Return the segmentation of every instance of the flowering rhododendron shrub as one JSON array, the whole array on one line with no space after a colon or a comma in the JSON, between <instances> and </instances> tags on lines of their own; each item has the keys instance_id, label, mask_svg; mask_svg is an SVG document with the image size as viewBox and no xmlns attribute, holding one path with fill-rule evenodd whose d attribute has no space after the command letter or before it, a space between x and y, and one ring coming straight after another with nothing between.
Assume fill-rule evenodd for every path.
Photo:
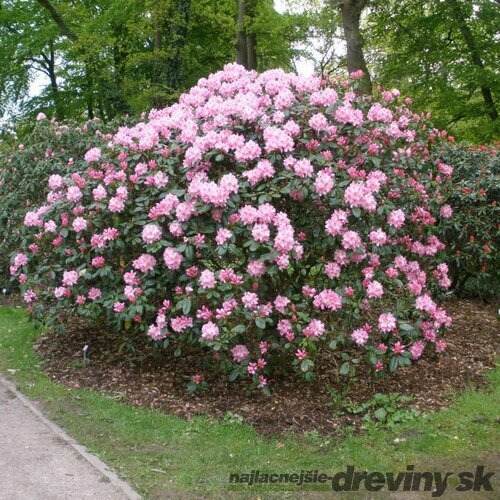
<instances>
[{"instance_id":1,"label":"flowering rhododendron shrub","mask_svg":"<svg viewBox=\"0 0 500 500\"><path fill-rule=\"evenodd\" d=\"M108 135L110 130L116 130L117 125L113 123L104 124L98 118L81 125L70 123L62 124L48 118L41 112L31 133L24 138L15 151L0 152L0 283L8 281L9 256L12 251L19 246L22 236L19 229L27 212L44 202L50 190L48 180L51 175L65 175L83 170L86 166L84 155L89 149L107 144L112 136Z\"/></svg>"},{"instance_id":2,"label":"flowering rhododendron shrub","mask_svg":"<svg viewBox=\"0 0 500 500\"><path fill-rule=\"evenodd\" d=\"M151 111L147 120L132 127L121 127L105 146L91 148L84 154L85 168L70 175L53 174L48 180L49 192L45 203L25 214L26 244L12 256L10 271L22 284L24 298L35 315L57 324L74 312L91 318L106 317L110 328L147 334L152 341L182 353L183 345L202 345L231 380L248 376L256 387L265 388L274 369L298 368L309 379L313 378L315 356L320 349L332 349L342 355L341 373L347 374L362 356L377 375L418 361L424 352L440 353L447 347L441 333L452 321L437 300L450 284L444 259L444 246L438 236L440 221L452 215L444 197L453 169L436 154L447 135L430 128L426 118L412 113L397 91L381 92L375 97L356 97L349 82L334 78L328 81L271 70L260 75L233 64L203 80L169 108ZM192 382L201 385L203 374L197 373Z\"/></svg>"}]
</instances>

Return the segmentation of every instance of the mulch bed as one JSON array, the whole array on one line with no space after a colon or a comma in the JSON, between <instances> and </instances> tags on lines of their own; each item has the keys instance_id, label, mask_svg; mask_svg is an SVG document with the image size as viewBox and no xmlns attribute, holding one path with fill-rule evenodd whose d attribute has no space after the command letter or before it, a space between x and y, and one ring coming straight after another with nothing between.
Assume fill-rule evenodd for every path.
<instances>
[{"instance_id":1,"label":"mulch bed","mask_svg":"<svg viewBox=\"0 0 500 500\"><path fill-rule=\"evenodd\" d=\"M25 306L25 304L22 298L19 294L15 293L10 293L5 295L1 294L0 295L0 306L13 307L20 307Z\"/></svg>"},{"instance_id":2,"label":"mulch bed","mask_svg":"<svg viewBox=\"0 0 500 500\"><path fill-rule=\"evenodd\" d=\"M151 345L145 340L133 355L121 348L119 339L112 340L101 331L90 329L79 321L73 321L64 335L46 334L39 339L36 347L43 360L43 367L50 377L58 382L71 387L84 387L114 396L118 400L157 409L186 418L201 414L223 419L230 411L252 425L263 434L271 435L292 432L300 433L315 430L323 434L332 434L347 425L359 428L360 417L350 414L336 415L330 404L329 388L341 392L345 387L345 378L340 378L331 355L324 355L317 361L318 377L311 383L291 376L269 381L273 396L269 397L257 391L248 391L248 384L242 382L228 383L224 377L208 376L208 388L200 395L190 396L185 392L190 375L199 372L200 353L191 353L175 358L171 352L155 353ZM422 412L435 411L449 404L453 392L463 390L469 383L478 388L486 384L485 373L494 366L498 338L497 304L486 305L473 301L453 300L446 305L455 320L453 326L446 335L448 350L436 359L425 358L389 378L373 380L365 370L359 369L356 379L352 381L347 395L354 405L370 400L376 392L394 392L413 397L411 406ZM90 347L88 364L82 364L82 349L87 343Z\"/></svg>"}]
</instances>

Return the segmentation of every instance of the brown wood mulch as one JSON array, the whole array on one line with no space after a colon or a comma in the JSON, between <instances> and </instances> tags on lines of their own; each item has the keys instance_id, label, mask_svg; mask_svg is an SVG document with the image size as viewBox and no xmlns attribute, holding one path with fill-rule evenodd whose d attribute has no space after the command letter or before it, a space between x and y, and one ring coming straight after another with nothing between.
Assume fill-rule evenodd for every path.
<instances>
[{"instance_id":1,"label":"brown wood mulch","mask_svg":"<svg viewBox=\"0 0 500 500\"><path fill-rule=\"evenodd\" d=\"M272 397L248 389L248 383L242 382L228 383L225 378L214 374L207 377L209 387L200 395L188 396L186 387L191 375L198 372L200 362L210 363L210 356L200 360L200 353L191 353L175 358L171 351L155 353L150 342L141 342L135 353L128 352L120 338L111 339L101 331L89 328L79 321L74 321L64 334L49 333L41 336L35 347L43 359L43 368L53 380L68 386L87 388L107 394L134 405L160 409L165 412L187 418L201 414L223 419L230 412L253 426L261 433L269 435L291 432L301 433L314 430L328 435L347 425L359 427L360 417L347 413L338 415L331 406L331 389L341 392L346 389L346 379L339 376L331 354L322 356L317 362L318 376L311 384L296 376L284 376L270 382ZM423 412L435 411L449 404L454 392L462 390L469 384L479 388L487 383L486 372L494 366L499 337L498 304L486 305L476 301L454 300L446 305L454 320L453 326L446 335L448 350L437 358L425 357L418 362L388 378L373 380L365 370L359 369L356 379L351 382L346 396L354 405L370 400L376 392L388 393L393 392L412 397L411 407ZM82 349L86 345L90 346L88 363L83 364Z\"/></svg>"}]
</instances>

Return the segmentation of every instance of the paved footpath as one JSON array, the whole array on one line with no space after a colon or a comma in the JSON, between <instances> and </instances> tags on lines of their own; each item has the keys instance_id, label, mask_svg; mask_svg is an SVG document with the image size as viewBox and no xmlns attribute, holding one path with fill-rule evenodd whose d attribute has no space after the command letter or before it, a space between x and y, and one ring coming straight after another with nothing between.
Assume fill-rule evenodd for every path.
<instances>
[{"instance_id":1,"label":"paved footpath","mask_svg":"<svg viewBox=\"0 0 500 500\"><path fill-rule=\"evenodd\" d=\"M7 382L0 376L0 500L77 500L81 499L104 500L136 500L140 498L129 485L123 482L98 459L87 452L85 448L77 444L59 428L49 421Z\"/></svg>"}]
</instances>

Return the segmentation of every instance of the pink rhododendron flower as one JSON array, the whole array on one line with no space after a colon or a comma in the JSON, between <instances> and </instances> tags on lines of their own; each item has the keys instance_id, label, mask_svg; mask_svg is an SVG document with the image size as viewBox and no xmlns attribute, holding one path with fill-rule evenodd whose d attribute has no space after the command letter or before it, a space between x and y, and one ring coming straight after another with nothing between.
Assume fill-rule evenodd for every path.
<instances>
[{"instance_id":1,"label":"pink rhododendron flower","mask_svg":"<svg viewBox=\"0 0 500 500\"><path fill-rule=\"evenodd\" d=\"M266 271L266 267L265 263L259 260L252 260L248 263L247 270L247 271L251 276L256 277L262 276L265 272Z\"/></svg>"},{"instance_id":2,"label":"pink rhododendron flower","mask_svg":"<svg viewBox=\"0 0 500 500\"><path fill-rule=\"evenodd\" d=\"M369 298L377 298L377 299L382 297L384 293L384 290L381 284L377 281L373 281L369 283L368 284L366 288L367 294Z\"/></svg>"},{"instance_id":3,"label":"pink rhododendron flower","mask_svg":"<svg viewBox=\"0 0 500 500\"><path fill-rule=\"evenodd\" d=\"M88 163L95 162L99 161L101 157L101 150L98 148L92 148L86 153L84 157L86 162Z\"/></svg>"},{"instance_id":4,"label":"pink rhododendron flower","mask_svg":"<svg viewBox=\"0 0 500 500\"><path fill-rule=\"evenodd\" d=\"M119 301L114 303L113 308L114 312L119 313L123 312L125 309L125 303Z\"/></svg>"},{"instance_id":5,"label":"pink rhododendron flower","mask_svg":"<svg viewBox=\"0 0 500 500\"><path fill-rule=\"evenodd\" d=\"M384 245L385 243L386 245L387 239L388 239L386 233L380 228L375 231L371 231L369 235L370 240L374 245L379 247Z\"/></svg>"},{"instance_id":6,"label":"pink rhododendron flower","mask_svg":"<svg viewBox=\"0 0 500 500\"><path fill-rule=\"evenodd\" d=\"M443 205L440 210L440 214L443 218L447 219L451 217L453 213L453 211L450 205L446 204L447 205Z\"/></svg>"},{"instance_id":7,"label":"pink rhododendron flower","mask_svg":"<svg viewBox=\"0 0 500 500\"><path fill-rule=\"evenodd\" d=\"M379 316L378 321L378 327L381 332L387 333L395 330L397 325L396 323L396 319L394 315L390 313L384 313Z\"/></svg>"},{"instance_id":8,"label":"pink rhododendron flower","mask_svg":"<svg viewBox=\"0 0 500 500\"><path fill-rule=\"evenodd\" d=\"M414 342L408 349L411 354L413 359L419 359L421 356L425 347L423 342L421 340Z\"/></svg>"},{"instance_id":9,"label":"pink rhododendron flower","mask_svg":"<svg viewBox=\"0 0 500 500\"><path fill-rule=\"evenodd\" d=\"M387 220L389 224L399 229L400 228L404 225L405 220L405 216L404 212L400 209L396 209L398 210L393 210L389 215Z\"/></svg>"},{"instance_id":10,"label":"pink rhododendron flower","mask_svg":"<svg viewBox=\"0 0 500 500\"><path fill-rule=\"evenodd\" d=\"M442 340L437 340L435 346L436 352L440 353L445 351L447 347L447 346L446 342Z\"/></svg>"},{"instance_id":11,"label":"pink rhododendron flower","mask_svg":"<svg viewBox=\"0 0 500 500\"><path fill-rule=\"evenodd\" d=\"M141 235L144 242L149 244L160 240L162 235L161 228L155 224L148 224L144 226Z\"/></svg>"},{"instance_id":12,"label":"pink rhododendron flower","mask_svg":"<svg viewBox=\"0 0 500 500\"><path fill-rule=\"evenodd\" d=\"M59 299L65 296L67 292L67 289L64 287L56 287L54 290L54 296Z\"/></svg>"},{"instance_id":13,"label":"pink rhododendron flower","mask_svg":"<svg viewBox=\"0 0 500 500\"><path fill-rule=\"evenodd\" d=\"M201 274L199 280L200 286L203 288L207 289L211 289L215 287L216 285L216 279L215 275L212 271L208 270L204 270Z\"/></svg>"},{"instance_id":14,"label":"pink rhododendron flower","mask_svg":"<svg viewBox=\"0 0 500 500\"><path fill-rule=\"evenodd\" d=\"M362 243L359 234L354 231L348 231L342 235L342 243L343 247L347 250L355 250L360 247Z\"/></svg>"},{"instance_id":15,"label":"pink rhododendron flower","mask_svg":"<svg viewBox=\"0 0 500 500\"><path fill-rule=\"evenodd\" d=\"M80 201L83 195L79 187L75 186L70 186L67 191L66 197L68 201L75 202Z\"/></svg>"},{"instance_id":16,"label":"pink rhododendron flower","mask_svg":"<svg viewBox=\"0 0 500 500\"><path fill-rule=\"evenodd\" d=\"M44 229L46 233L56 233L57 229L57 225L56 224L53 220L50 220L44 223Z\"/></svg>"},{"instance_id":17,"label":"pink rhododendron flower","mask_svg":"<svg viewBox=\"0 0 500 500\"><path fill-rule=\"evenodd\" d=\"M364 328L360 328L353 331L351 335L352 340L359 346L361 346L365 345L367 341L369 336L368 332Z\"/></svg>"},{"instance_id":18,"label":"pink rhododendron flower","mask_svg":"<svg viewBox=\"0 0 500 500\"><path fill-rule=\"evenodd\" d=\"M248 357L250 353L248 349L245 345L239 344L238 343L231 351L232 354L235 361L240 362L247 358Z\"/></svg>"},{"instance_id":19,"label":"pink rhododendron flower","mask_svg":"<svg viewBox=\"0 0 500 500\"><path fill-rule=\"evenodd\" d=\"M324 130L329 126L328 121L326 117L321 113L317 113L310 118L308 123L311 128L316 131L320 131Z\"/></svg>"},{"instance_id":20,"label":"pink rhododendron flower","mask_svg":"<svg viewBox=\"0 0 500 500\"><path fill-rule=\"evenodd\" d=\"M78 272L74 270L70 271L66 271L63 273L63 277L62 284L65 286L72 286L76 284L78 282L79 276Z\"/></svg>"},{"instance_id":21,"label":"pink rhododendron flower","mask_svg":"<svg viewBox=\"0 0 500 500\"><path fill-rule=\"evenodd\" d=\"M392 348L392 352L397 355L402 354L405 350L405 346L398 341L399 342L396 342Z\"/></svg>"},{"instance_id":22,"label":"pink rhododendron flower","mask_svg":"<svg viewBox=\"0 0 500 500\"><path fill-rule=\"evenodd\" d=\"M254 309L258 306L259 302L258 295L252 292L246 292L244 295L243 293L242 302L246 309Z\"/></svg>"},{"instance_id":23,"label":"pink rhododendron flower","mask_svg":"<svg viewBox=\"0 0 500 500\"><path fill-rule=\"evenodd\" d=\"M85 230L87 227L87 221L82 217L77 217L73 222L72 227L75 232L79 232Z\"/></svg>"},{"instance_id":24,"label":"pink rhododendron flower","mask_svg":"<svg viewBox=\"0 0 500 500\"><path fill-rule=\"evenodd\" d=\"M181 316L177 316L179 317L172 318L171 321L171 326L172 330L178 333L180 333L193 326L193 321L191 317Z\"/></svg>"},{"instance_id":25,"label":"pink rhododendron flower","mask_svg":"<svg viewBox=\"0 0 500 500\"><path fill-rule=\"evenodd\" d=\"M37 295L33 290L29 289L23 295L23 299L27 304L31 304L32 303L36 300L37 296Z\"/></svg>"},{"instance_id":26,"label":"pink rhododendron flower","mask_svg":"<svg viewBox=\"0 0 500 500\"><path fill-rule=\"evenodd\" d=\"M93 287L89 290L88 294L88 298L93 301L97 300L98 299L102 296L102 293L100 289Z\"/></svg>"},{"instance_id":27,"label":"pink rhododendron flower","mask_svg":"<svg viewBox=\"0 0 500 500\"><path fill-rule=\"evenodd\" d=\"M132 264L135 269L139 270L144 273L151 271L155 268L157 262L154 256L149 254L142 254L141 256L134 260Z\"/></svg>"},{"instance_id":28,"label":"pink rhododendron flower","mask_svg":"<svg viewBox=\"0 0 500 500\"><path fill-rule=\"evenodd\" d=\"M323 322L322 321L313 319L303 331L304 336L309 337L321 337L325 331L325 327Z\"/></svg>"},{"instance_id":29,"label":"pink rhododendron flower","mask_svg":"<svg viewBox=\"0 0 500 500\"><path fill-rule=\"evenodd\" d=\"M50 189L55 191L60 189L65 186L64 185L64 180L61 176L57 174L52 174L49 178L48 184L50 188Z\"/></svg>"},{"instance_id":30,"label":"pink rhododendron flower","mask_svg":"<svg viewBox=\"0 0 500 500\"><path fill-rule=\"evenodd\" d=\"M209 341L213 340L219 336L220 332L218 326L214 323L210 321L203 325L201 329L202 333L202 338Z\"/></svg>"},{"instance_id":31,"label":"pink rhododendron flower","mask_svg":"<svg viewBox=\"0 0 500 500\"><path fill-rule=\"evenodd\" d=\"M428 312L429 314L433 314L436 310L436 304L428 294L424 294L416 299L415 304L415 309L420 310Z\"/></svg>"},{"instance_id":32,"label":"pink rhododendron flower","mask_svg":"<svg viewBox=\"0 0 500 500\"><path fill-rule=\"evenodd\" d=\"M314 170L312 165L310 161L306 159L302 159L302 160L297 161L294 166L294 170L297 175L298 176L302 178L310 177L313 174Z\"/></svg>"},{"instance_id":33,"label":"pink rhododendron flower","mask_svg":"<svg viewBox=\"0 0 500 500\"><path fill-rule=\"evenodd\" d=\"M324 196L328 194L332 190L334 186L334 181L333 174L325 170L318 172L314 185L316 193L320 196Z\"/></svg>"},{"instance_id":34,"label":"pink rhododendron flower","mask_svg":"<svg viewBox=\"0 0 500 500\"><path fill-rule=\"evenodd\" d=\"M108 208L110 212L115 213L120 213L124 210L125 206L125 204L124 200L120 198L115 196L110 199L108 204Z\"/></svg>"},{"instance_id":35,"label":"pink rhododendron flower","mask_svg":"<svg viewBox=\"0 0 500 500\"><path fill-rule=\"evenodd\" d=\"M267 225L268 224L255 224L252 229L252 235L255 240L259 242L266 242L270 237L270 231Z\"/></svg>"},{"instance_id":36,"label":"pink rhododendron flower","mask_svg":"<svg viewBox=\"0 0 500 500\"><path fill-rule=\"evenodd\" d=\"M334 236L341 234L344 230L344 227L347 222L348 218L348 212L339 209L334 211L331 217L326 221L325 226L326 231L329 235Z\"/></svg>"},{"instance_id":37,"label":"pink rhododendron flower","mask_svg":"<svg viewBox=\"0 0 500 500\"><path fill-rule=\"evenodd\" d=\"M325 289L314 297L314 306L322 310L327 309L327 310L336 311L342 308L342 297L332 290L328 289Z\"/></svg>"},{"instance_id":38,"label":"pink rhododendron flower","mask_svg":"<svg viewBox=\"0 0 500 500\"><path fill-rule=\"evenodd\" d=\"M175 270L179 269L183 260L183 256L173 248L167 247L164 251L163 255L163 259L167 268L170 270Z\"/></svg>"},{"instance_id":39,"label":"pink rhododendron flower","mask_svg":"<svg viewBox=\"0 0 500 500\"><path fill-rule=\"evenodd\" d=\"M219 228L216 235L216 241L217 245L222 245L231 239L233 233L229 230L224 228Z\"/></svg>"},{"instance_id":40,"label":"pink rhododendron flower","mask_svg":"<svg viewBox=\"0 0 500 500\"><path fill-rule=\"evenodd\" d=\"M282 313L283 315L287 306L291 301L287 297L281 296L277 296L274 302L275 309Z\"/></svg>"}]
</instances>

